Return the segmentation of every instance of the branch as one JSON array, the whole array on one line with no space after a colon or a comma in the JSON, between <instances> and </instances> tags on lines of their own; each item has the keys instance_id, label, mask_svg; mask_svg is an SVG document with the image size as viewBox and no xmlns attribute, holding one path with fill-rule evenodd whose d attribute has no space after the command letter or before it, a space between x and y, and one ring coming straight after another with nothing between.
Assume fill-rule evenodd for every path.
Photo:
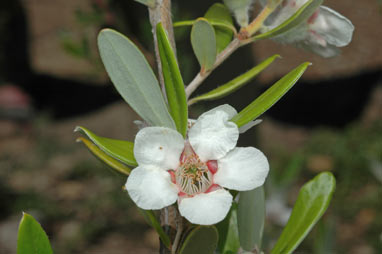
<instances>
[{"instance_id":1,"label":"branch","mask_svg":"<svg viewBox=\"0 0 382 254\"><path fill-rule=\"evenodd\" d=\"M173 50L176 56L176 49L174 36L173 29L171 14L171 0L156 0L154 7L149 7L150 22L152 26L152 32L154 40L155 55L158 69L159 80L161 85L163 95L166 97L164 81L159 53L156 32L156 26L160 21L167 32L168 37Z\"/></svg>"},{"instance_id":2,"label":"branch","mask_svg":"<svg viewBox=\"0 0 382 254\"><path fill-rule=\"evenodd\" d=\"M235 38L217 57L213 67L210 70L203 73L199 72L186 88L186 98L188 99L190 96L199 86L211 73L215 68L216 68L223 62L235 51L241 46L241 41L237 38Z\"/></svg>"}]
</instances>

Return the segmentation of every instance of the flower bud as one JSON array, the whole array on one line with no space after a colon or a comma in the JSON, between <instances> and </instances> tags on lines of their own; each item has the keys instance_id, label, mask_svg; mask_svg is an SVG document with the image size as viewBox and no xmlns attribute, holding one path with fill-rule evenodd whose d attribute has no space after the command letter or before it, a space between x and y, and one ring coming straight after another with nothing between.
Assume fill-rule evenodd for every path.
<instances>
[{"instance_id":1,"label":"flower bud","mask_svg":"<svg viewBox=\"0 0 382 254\"><path fill-rule=\"evenodd\" d=\"M254 1L255 0L223 0L224 4L232 11L238 24L242 27L243 27L247 26L249 21L249 17L248 13L251 6Z\"/></svg>"}]
</instances>

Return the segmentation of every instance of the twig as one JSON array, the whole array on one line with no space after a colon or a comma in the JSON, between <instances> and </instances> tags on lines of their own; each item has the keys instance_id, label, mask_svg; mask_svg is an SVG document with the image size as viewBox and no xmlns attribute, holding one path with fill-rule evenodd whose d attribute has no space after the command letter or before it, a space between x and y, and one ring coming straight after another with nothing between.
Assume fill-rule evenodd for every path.
<instances>
[{"instance_id":1,"label":"twig","mask_svg":"<svg viewBox=\"0 0 382 254\"><path fill-rule=\"evenodd\" d=\"M176 234L172 247L172 254L176 254L176 252L180 242L181 236L183 232L183 220L181 216L177 216L177 230Z\"/></svg>"},{"instance_id":2,"label":"twig","mask_svg":"<svg viewBox=\"0 0 382 254\"><path fill-rule=\"evenodd\" d=\"M188 100L191 95L210 74L216 68L234 52L240 47L245 45L251 42L248 38L257 32L261 27L266 18L271 14L280 3L282 1L277 1L271 5L273 6L266 5L256 18L247 26L242 28L235 38L217 57L214 65L212 69L206 72L199 72L186 88L186 97Z\"/></svg>"},{"instance_id":3,"label":"twig","mask_svg":"<svg viewBox=\"0 0 382 254\"><path fill-rule=\"evenodd\" d=\"M186 95L187 99L189 98L191 94L195 91L204 80L210 75L212 71L216 68L223 62L236 50L241 46L241 41L237 38L235 38L217 57L213 67L208 71L203 73L199 72L186 88Z\"/></svg>"}]
</instances>

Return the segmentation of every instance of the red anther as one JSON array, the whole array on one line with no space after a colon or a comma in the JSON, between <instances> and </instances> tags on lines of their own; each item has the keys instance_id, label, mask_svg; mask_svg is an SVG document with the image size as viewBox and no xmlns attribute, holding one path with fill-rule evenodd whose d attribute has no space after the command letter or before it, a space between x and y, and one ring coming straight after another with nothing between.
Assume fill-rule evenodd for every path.
<instances>
[{"instance_id":1,"label":"red anther","mask_svg":"<svg viewBox=\"0 0 382 254\"><path fill-rule=\"evenodd\" d=\"M212 185L204 192L207 193L217 190L221 188L219 185L215 184Z\"/></svg>"},{"instance_id":2,"label":"red anther","mask_svg":"<svg viewBox=\"0 0 382 254\"><path fill-rule=\"evenodd\" d=\"M209 162L208 160L206 164L209 170L212 174L215 174L217 172L218 168L218 164L216 160L210 160Z\"/></svg>"},{"instance_id":3,"label":"red anther","mask_svg":"<svg viewBox=\"0 0 382 254\"><path fill-rule=\"evenodd\" d=\"M183 197L187 196L187 194L181 191L179 191L178 194L179 197Z\"/></svg>"},{"instance_id":4,"label":"red anther","mask_svg":"<svg viewBox=\"0 0 382 254\"><path fill-rule=\"evenodd\" d=\"M319 14L319 9L317 9L309 18L307 22L309 23L307 24L313 24L317 18Z\"/></svg>"},{"instance_id":5,"label":"red anther","mask_svg":"<svg viewBox=\"0 0 382 254\"><path fill-rule=\"evenodd\" d=\"M170 174L171 178L171 182L175 184L176 182L175 172L172 170L170 170L166 171Z\"/></svg>"}]
</instances>

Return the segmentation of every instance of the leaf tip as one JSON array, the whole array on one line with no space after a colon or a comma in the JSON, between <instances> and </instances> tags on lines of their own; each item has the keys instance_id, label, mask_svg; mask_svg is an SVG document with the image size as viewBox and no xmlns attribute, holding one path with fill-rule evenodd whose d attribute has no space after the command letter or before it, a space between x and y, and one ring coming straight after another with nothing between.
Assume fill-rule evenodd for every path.
<instances>
[{"instance_id":1,"label":"leaf tip","mask_svg":"<svg viewBox=\"0 0 382 254\"><path fill-rule=\"evenodd\" d=\"M82 129L82 127L80 126L76 126L73 131L74 133L77 132L81 131Z\"/></svg>"},{"instance_id":2,"label":"leaf tip","mask_svg":"<svg viewBox=\"0 0 382 254\"><path fill-rule=\"evenodd\" d=\"M78 137L75 141L78 143L84 142L85 138L81 137Z\"/></svg>"}]
</instances>

